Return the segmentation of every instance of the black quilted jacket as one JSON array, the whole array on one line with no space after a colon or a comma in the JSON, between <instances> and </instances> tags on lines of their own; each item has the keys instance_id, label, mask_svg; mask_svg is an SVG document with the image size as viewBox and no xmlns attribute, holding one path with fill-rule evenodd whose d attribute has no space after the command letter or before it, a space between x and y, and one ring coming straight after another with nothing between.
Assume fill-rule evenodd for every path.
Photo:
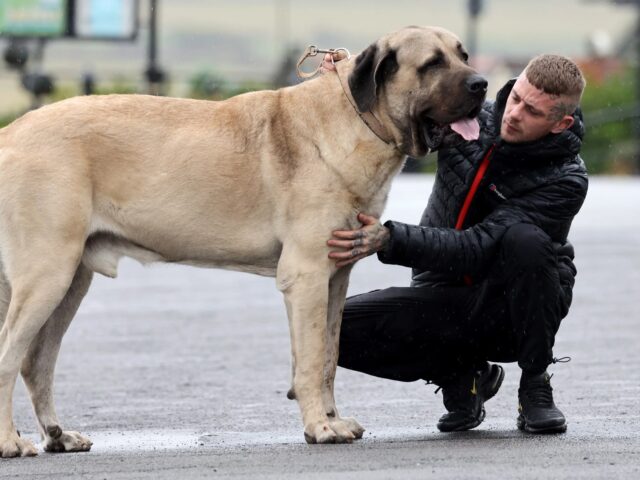
<instances>
[{"instance_id":1,"label":"black quilted jacket","mask_svg":"<svg viewBox=\"0 0 640 480\"><path fill-rule=\"evenodd\" d=\"M384 224L391 230L391 239L386 249L377 254L382 262L413 267L413 286L460 283L463 274L471 274L476 280L486 274L497 249L501 237L510 226L519 223L529 223L541 227L552 239L560 260L561 276L570 276L572 286L575 269L573 262L573 250L567 239L572 220L582 205L586 195L588 184L585 166L579 155L584 129L581 111L576 111L574 125L560 134L551 134L534 142L510 145L499 138L500 125L506 102L515 80L510 80L499 93L495 102L486 102L479 116L481 135L477 141L463 143L440 151L434 187L419 226L390 221ZM496 145L488 169L471 205L462 230L454 230L458 215L477 170L486 152L492 145Z\"/></svg>"}]
</instances>

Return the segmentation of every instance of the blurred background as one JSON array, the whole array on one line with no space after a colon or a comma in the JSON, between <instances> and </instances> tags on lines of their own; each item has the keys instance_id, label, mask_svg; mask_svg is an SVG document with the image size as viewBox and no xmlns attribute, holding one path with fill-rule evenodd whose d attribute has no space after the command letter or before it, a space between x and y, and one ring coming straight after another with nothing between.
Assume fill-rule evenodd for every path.
<instances>
[{"instance_id":1,"label":"blurred background","mask_svg":"<svg viewBox=\"0 0 640 480\"><path fill-rule=\"evenodd\" d=\"M309 43L325 48L345 47L356 53L384 34L407 25L440 25L457 33L470 51L474 65L489 79L491 99L508 78L517 76L530 58L543 52L567 55L579 63L589 82L582 102L588 130L582 153L591 173L640 174L640 0L446 0L396 0L391 2L372 0L233 0L0 0L0 94L0 127L32 108L71 96L92 93L147 93L216 100L252 90L278 87L297 83L294 64ZM433 162L410 162L408 170L433 169ZM315 68L311 60L305 70Z\"/></svg>"}]
</instances>

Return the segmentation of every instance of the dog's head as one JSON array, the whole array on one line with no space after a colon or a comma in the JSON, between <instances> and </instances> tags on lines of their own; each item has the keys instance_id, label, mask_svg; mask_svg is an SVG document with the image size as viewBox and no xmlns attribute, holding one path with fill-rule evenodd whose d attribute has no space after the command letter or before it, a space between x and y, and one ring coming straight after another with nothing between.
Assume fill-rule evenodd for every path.
<instances>
[{"instance_id":1,"label":"dog's head","mask_svg":"<svg viewBox=\"0 0 640 480\"><path fill-rule=\"evenodd\" d=\"M430 150L437 149L447 137L457 135L452 128L466 136L468 131L478 127L470 120L477 116L485 98L487 81L466 63L468 56L459 39L452 33L440 27L408 27L384 37L364 50L355 60L354 68L348 79L350 90L360 112L372 111L378 115L383 124L393 132L403 153L415 157L422 157Z\"/></svg>"}]
</instances>

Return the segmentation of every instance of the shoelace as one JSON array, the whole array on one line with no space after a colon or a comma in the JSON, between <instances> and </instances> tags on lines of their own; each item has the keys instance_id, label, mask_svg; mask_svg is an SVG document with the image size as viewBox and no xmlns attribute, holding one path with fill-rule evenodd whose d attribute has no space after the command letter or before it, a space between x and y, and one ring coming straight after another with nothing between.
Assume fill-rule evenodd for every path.
<instances>
[{"instance_id":1,"label":"shoelace","mask_svg":"<svg viewBox=\"0 0 640 480\"><path fill-rule=\"evenodd\" d=\"M554 364L559 363L568 363L572 360L570 356L564 356L566 357L555 358L555 356L552 360L553 365Z\"/></svg>"},{"instance_id":2,"label":"shoelace","mask_svg":"<svg viewBox=\"0 0 640 480\"><path fill-rule=\"evenodd\" d=\"M425 383L425 385L434 385L435 383L431 380L426 380ZM438 386L436 390L435 389L434 394L438 394L439 391L442 390L442 386Z\"/></svg>"}]
</instances>

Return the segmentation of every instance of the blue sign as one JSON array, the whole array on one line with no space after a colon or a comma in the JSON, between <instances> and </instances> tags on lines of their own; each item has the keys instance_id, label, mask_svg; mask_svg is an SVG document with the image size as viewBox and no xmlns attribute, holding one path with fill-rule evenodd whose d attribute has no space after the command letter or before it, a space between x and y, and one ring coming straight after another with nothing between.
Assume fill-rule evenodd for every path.
<instances>
[{"instance_id":1,"label":"blue sign","mask_svg":"<svg viewBox=\"0 0 640 480\"><path fill-rule=\"evenodd\" d=\"M136 36L137 30L137 20L138 0L76 0L74 28L75 37L83 38L106 39L130 39Z\"/></svg>"}]
</instances>

